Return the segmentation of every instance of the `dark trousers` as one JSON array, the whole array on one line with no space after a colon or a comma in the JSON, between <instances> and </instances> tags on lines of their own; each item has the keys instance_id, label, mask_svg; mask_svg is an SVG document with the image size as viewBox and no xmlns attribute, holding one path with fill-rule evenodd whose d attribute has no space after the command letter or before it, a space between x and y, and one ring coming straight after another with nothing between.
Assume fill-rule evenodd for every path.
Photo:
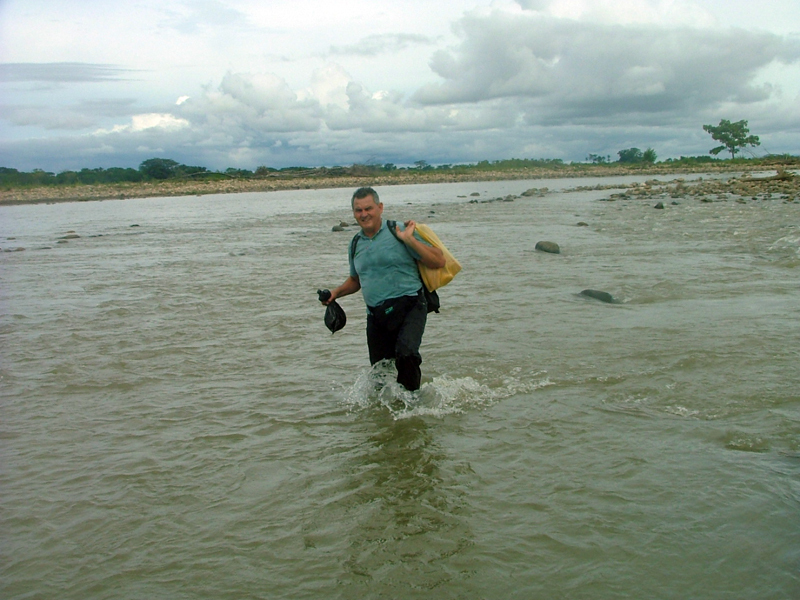
<instances>
[{"instance_id":1,"label":"dark trousers","mask_svg":"<svg viewBox=\"0 0 800 600\"><path fill-rule=\"evenodd\" d=\"M396 381L412 392L420 388L421 378L421 357L419 350L427 318L427 307L424 297L421 293L415 296L407 296L391 299L376 307L369 307L367 318L367 339L371 365L385 359L394 359L398 373Z\"/></svg>"}]
</instances>

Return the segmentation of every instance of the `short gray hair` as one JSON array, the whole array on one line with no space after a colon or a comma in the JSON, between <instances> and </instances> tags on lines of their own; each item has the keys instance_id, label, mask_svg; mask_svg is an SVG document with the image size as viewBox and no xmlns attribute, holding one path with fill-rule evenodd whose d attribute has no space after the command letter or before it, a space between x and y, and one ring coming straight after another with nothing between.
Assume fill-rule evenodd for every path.
<instances>
[{"instance_id":1,"label":"short gray hair","mask_svg":"<svg viewBox=\"0 0 800 600\"><path fill-rule=\"evenodd\" d=\"M356 190L353 194L351 200L351 207L353 207L356 199L362 199L368 196L372 196L376 205L380 203L379 195L373 188L369 187L361 187Z\"/></svg>"}]
</instances>

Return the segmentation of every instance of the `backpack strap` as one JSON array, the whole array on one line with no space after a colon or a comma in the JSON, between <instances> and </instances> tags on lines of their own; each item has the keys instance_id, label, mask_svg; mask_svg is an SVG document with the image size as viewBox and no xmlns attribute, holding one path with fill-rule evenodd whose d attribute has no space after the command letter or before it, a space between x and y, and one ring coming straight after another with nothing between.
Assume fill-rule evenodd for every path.
<instances>
[{"instance_id":1,"label":"backpack strap","mask_svg":"<svg viewBox=\"0 0 800 600\"><path fill-rule=\"evenodd\" d=\"M351 262L354 262L356 248L359 240L360 233L356 233L354 237L352 238L349 249L349 257Z\"/></svg>"}]
</instances>

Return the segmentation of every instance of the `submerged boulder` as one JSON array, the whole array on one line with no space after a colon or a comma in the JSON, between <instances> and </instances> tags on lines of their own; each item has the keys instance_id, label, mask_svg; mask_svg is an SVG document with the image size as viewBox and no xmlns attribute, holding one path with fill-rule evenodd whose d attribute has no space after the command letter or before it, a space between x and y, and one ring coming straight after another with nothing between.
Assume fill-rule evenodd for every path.
<instances>
[{"instance_id":1,"label":"submerged boulder","mask_svg":"<svg viewBox=\"0 0 800 600\"><path fill-rule=\"evenodd\" d=\"M540 241L536 243L535 248L537 250L549 253L560 254L560 248L558 244L554 242L546 241Z\"/></svg>"},{"instance_id":2,"label":"submerged boulder","mask_svg":"<svg viewBox=\"0 0 800 600\"><path fill-rule=\"evenodd\" d=\"M590 289L586 289L582 291L581 290L580 295L598 300L602 302L609 303L618 303L611 294L603 291Z\"/></svg>"},{"instance_id":3,"label":"submerged boulder","mask_svg":"<svg viewBox=\"0 0 800 600\"><path fill-rule=\"evenodd\" d=\"M546 187L542 188L531 188L523 192L520 196L527 197L531 197L535 196L542 197L549 191L549 188Z\"/></svg>"}]
</instances>

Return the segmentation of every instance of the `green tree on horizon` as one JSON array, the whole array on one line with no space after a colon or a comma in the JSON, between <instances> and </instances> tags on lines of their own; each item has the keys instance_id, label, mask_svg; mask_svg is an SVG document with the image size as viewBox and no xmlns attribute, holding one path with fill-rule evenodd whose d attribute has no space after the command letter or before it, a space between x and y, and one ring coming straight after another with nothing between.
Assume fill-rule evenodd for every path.
<instances>
[{"instance_id":1,"label":"green tree on horizon","mask_svg":"<svg viewBox=\"0 0 800 600\"><path fill-rule=\"evenodd\" d=\"M643 161L647 163L654 164L657 159L657 155L656 151L652 148L648 148L644 152L642 157Z\"/></svg>"},{"instance_id":2,"label":"green tree on horizon","mask_svg":"<svg viewBox=\"0 0 800 600\"><path fill-rule=\"evenodd\" d=\"M759 136L749 135L748 120L741 120L734 123L723 118L717 126L707 125L703 125L703 130L710 134L714 140L723 144L708 151L711 155L717 155L724 150L731 152L732 160L739 151L747 146L760 146Z\"/></svg>"},{"instance_id":3,"label":"green tree on horizon","mask_svg":"<svg viewBox=\"0 0 800 600\"><path fill-rule=\"evenodd\" d=\"M139 170L149 178L162 180L170 178L174 173L179 164L178 162L171 159L157 158L152 158L144 161L139 165Z\"/></svg>"}]
</instances>

